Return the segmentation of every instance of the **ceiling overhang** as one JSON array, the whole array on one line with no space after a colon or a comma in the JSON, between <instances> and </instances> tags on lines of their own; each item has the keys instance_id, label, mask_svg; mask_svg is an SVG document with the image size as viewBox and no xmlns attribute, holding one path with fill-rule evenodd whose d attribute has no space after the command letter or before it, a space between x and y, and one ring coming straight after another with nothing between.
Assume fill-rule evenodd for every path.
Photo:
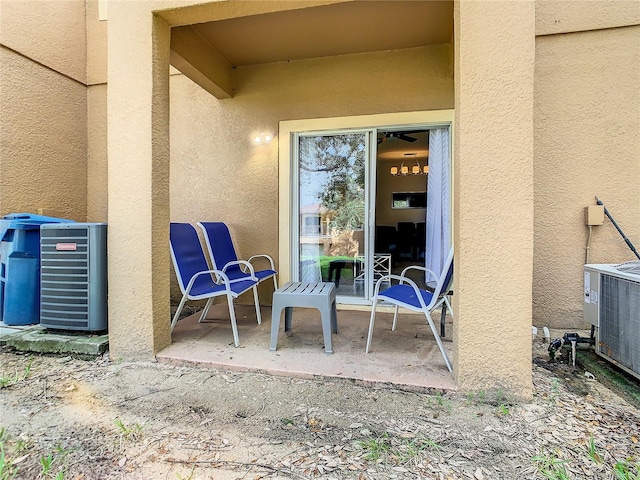
<instances>
[{"instance_id":1,"label":"ceiling overhang","mask_svg":"<svg viewBox=\"0 0 640 480\"><path fill-rule=\"evenodd\" d=\"M412 48L451 42L453 25L453 1L375 1L361 0L238 17L172 28L171 40L171 64L207 91L218 98L233 97L233 68L249 65Z\"/></svg>"}]
</instances>

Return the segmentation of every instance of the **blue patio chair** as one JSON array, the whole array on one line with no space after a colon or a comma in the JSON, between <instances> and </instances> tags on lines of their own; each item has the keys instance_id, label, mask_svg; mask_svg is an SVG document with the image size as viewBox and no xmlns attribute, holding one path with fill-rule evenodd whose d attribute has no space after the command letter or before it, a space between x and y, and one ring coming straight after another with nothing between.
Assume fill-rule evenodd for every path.
<instances>
[{"instance_id":1,"label":"blue patio chair","mask_svg":"<svg viewBox=\"0 0 640 480\"><path fill-rule=\"evenodd\" d=\"M442 273L438 275L423 266L410 266L404 269L400 276L391 274L383 276L376 282L366 348L366 354L370 348L375 319L375 313L379 300L395 306L392 332L396 329L399 306L414 311L424 313L449 371L452 372L452 367L432 319L431 312L444 303L447 305L453 317L453 311L447 296L451 287L453 276L453 249L451 249L445 262ZM437 281L433 291L421 290L406 274L409 269L423 270ZM383 282L390 283L393 279L400 282L380 292L380 287Z\"/></svg>"},{"instance_id":2,"label":"blue patio chair","mask_svg":"<svg viewBox=\"0 0 640 480\"><path fill-rule=\"evenodd\" d=\"M170 223L170 244L171 256L181 291L183 296L171 322L171 331L172 331L187 300L195 300L208 299L199 319L199 323L205 319L214 298L221 296L227 296L235 347L239 347L239 341L233 300L246 291L254 288L254 297L258 322L261 323L259 304L255 287L258 283L258 279L255 275L252 266L246 262L235 262L246 266L248 273L241 279L231 280L225 270L210 269L195 228L189 223Z\"/></svg>"},{"instance_id":3,"label":"blue patio chair","mask_svg":"<svg viewBox=\"0 0 640 480\"><path fill-rule=\"evenodd\" d=\"M197 222L203 233L213 268L224 270L226 274L232 282L246 278L250 275L250 271L245 265L249 264L253 266L253 272L258 279L258 284L273 277L274 289L277 290L277 274L272 257L265 254L260 254L252 256L245 262L239 261L229 230L226 224L222 222ZM253 263L259 259L265 259L268 263L269 268L260 270L259 271ZM255 295L257 300L257 288L255 288Z\"/></svg>"}]
</instances>

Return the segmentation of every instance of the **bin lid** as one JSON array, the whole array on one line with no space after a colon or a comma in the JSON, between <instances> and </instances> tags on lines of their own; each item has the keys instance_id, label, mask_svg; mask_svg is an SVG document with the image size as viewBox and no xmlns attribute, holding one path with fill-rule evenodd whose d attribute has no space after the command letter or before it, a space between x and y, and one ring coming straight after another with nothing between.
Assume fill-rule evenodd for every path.
<instances>
[{"instance_id":1,"label":"bin lid","mask_svg":"<svg viewBox=\"0 0 640 480\"><path fill-rule=\"evenodd\" d=\"M75 220L25 213L13 213L4 216L0 222L0 239L4 241L5 234L10 230L32 230L39 229L42 224L53 223L75 223Z\"/></svg>"},{"instance_id":2,"label":"bin lid","mask_svg":"<svg viewBox=\"0 0 640 480\"><path fill-rule=\"evenodd\" d=\"M71 223L75 221L73 220L48 216L39 215L30 213L12 213L1 217L6 220L14 220L22 222L43 224L44 223Z\"/></svg>"}]
</instances>

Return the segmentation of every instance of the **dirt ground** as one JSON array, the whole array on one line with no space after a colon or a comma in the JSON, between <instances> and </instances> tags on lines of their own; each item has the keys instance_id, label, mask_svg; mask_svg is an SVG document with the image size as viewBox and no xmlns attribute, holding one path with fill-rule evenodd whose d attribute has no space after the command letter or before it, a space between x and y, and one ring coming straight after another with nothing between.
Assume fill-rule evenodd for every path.
<instances>
[{"instance_id":1,"label":"dirt ground","mask_svg":"<svg viewBox=\"0 0 640 480\"><path fill-rule=\"evenodd\" d=\"M530 403L514 403L501 392L452 393L433 391L421 393L361 386L345 380L312 380L147 363L110 362L107 355L94 359L29 355L0 348L0 479L218 479L429 479L640 479L640 413L581 369L560 363L548 364L545 348L536 345L533 366L534 400Z\"/></svg>"}]
</instances>

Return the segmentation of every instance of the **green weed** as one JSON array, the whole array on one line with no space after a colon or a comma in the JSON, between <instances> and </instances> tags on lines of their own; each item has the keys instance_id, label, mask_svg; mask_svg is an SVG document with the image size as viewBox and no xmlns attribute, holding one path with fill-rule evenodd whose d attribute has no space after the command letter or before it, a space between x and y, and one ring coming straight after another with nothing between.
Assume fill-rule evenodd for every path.
<instances>
[{"instance_id":1,"label":"green weed","mask_svg":"<svg viewBox=\"0 0 640 480\"><path fill-rule=\"evenodd\" d=\"M41 465L41 475L47 475L51 469L52 466L55 461L55 457L53 455L49 454L49 455L40 458L39 461Z\"/></svg>"},{"instance_id":2,"label":"green weed","mask_svg":"<svg viewBox=\"0 0 640 480\"><path fill-rule=\"evenodd\" d=\"M33 358L29 357L27 364L24 368L21 376L17 371L13 374L15 375L11 375L4 373L0 376L0 389L5 388L27 379L30 375L32 366Z\"/></svg>"},{"instance_id":3,"label":"green weed","mask_svg":"<svg viewBox=\"0 0 640 480\"><path fill-rule=\"evenodd\" d=\"M176 474L176 478L177 476L178 480L192 480L194 479L195 471L195 467L192 467L192 469L188 476L184 477L181 474L177 473Z\"/></svg>"},{"instance_id":4,"label":"green weed","mask_svg":"<svg viewBox=\"0 0 640 480\"><path fill-rule=\"evenodd\" d=\"M436 407L441 410L445 411L448 413L450 413L452 409L452 401L444 396L441 392L437 392L435 396L427 398L427 405L430 407Z\"/></svg>"},{"instance_id":5,"label":"green weed","mask_svg":"<svg viewBox=\"0 0 640 480\"><path fill-rule=\"evenodd\" d=\"M587 453L588 455L592 460L593 461L598 464L602 464L603 460L602 456L598 453L593 436L594 435L591 435L586 445L587 449Z\"/></svg>"},{"instance_id":6,"label":"green weed","mask_svg":"<svg viewBox=\"0 0 640 480\"><path fill-rule=\"evenodd\" d=\"M387 433L386 432L383 436L373 439L358 442L359 446L366 451L366 459L373 462L377 461L383 454L387 454L390 452L391 446Z\"/></svg>"},{"instance_id":7,"label":"green weed","mask_svg":"<svg viewBox=\"0 0 640 480\"><path fill-rule=\"evenodd\" d=\"M568 480L569 476L565 466L567 462L554 456L555 455L548 456L540 455L542 456L537 456L532 459L535 463L539 473L541 473L547 480Z\"/></svg>"},{"instance_id":8,"label":"green weed","mask_svg":"<svg viewBox=\"0 0 640 480\"><path fill-rule=\"evenodd\" d=\"M616 480L640 480L640 463L632 463L628 461L618 461L614 466L613 472Z\"/></svg>"},{"instance_id":9,"label":"green weed","mask_svg":"<svg viewBox=\"0 0 640 480\"><path fill-rule=\"evenodd\" d=\"M393 450L400 463L404 464L408 463L417 458L418 458L421 453L426 450L440 450L441 446L434 441L429 439L416 439L414 440L408 440L398 448Z\"/></svg>"},{"instance_id":10,"label":"green weed","mask_svg":"<svg viewBox=\"0 0 640 480\"><path fill-rule=\"evenodd\" d=\"M29 443L29 440L26 440L18 438L19 439L15 439L15 448L14 446L15 453L21 453L27 450L31 447Z\"/></svg>"},{"instance_id":11,"label":"green weed","mask_svg":"<svg viewBox=\"0 0 640 480\"><path fill-rule=\"evenodd\" d=\"M0 480L10 480L14 479L18 472L18 469L12 464L12 460L6 456L5 451L4 444L0 443Z\"/></svg>"},{"instance_id":12,"label":"green weed","mask_svg":"<svg viewBox=\"0 0 640 480\"><path fill-rule=\"evenodd\" d=\"M27 379L30 375L33 361L33 357L29 357L27 364L24 369L23 374L23 379Z\"/></svg>"},{"instance_id":13,"label":"green weed","mask_svg":"<svg viewBox=\"0 0 640 480\"><path fill-rule=\"evenodd\" d=\"M558 398L559 398L560 394L560 386L559 381L556 377L551 380L551 388L549 393L548 400L550 404L555 405Z\"/></svg>"},{"instance_id":14,"label":"green weed","mask_svg":"<svg viewBox=\"0 0 640 480\"><path fill-rule=\"evenodd\" d=\"M13 465L13 461L7 456L5 449L5 443L7 438L4 426L0 430L0 480L11 480L15 478L18 472L18 468Z\"/></svg>"},{"instance_id":15,"label":"green weed","mask_svg":"<svg viewBox=\"0 0 640 480\"><path fill-rule=\"evenodd\" d=\"M510 414L510 409L508 405L504 404L500 404L497 409L497 412L499 415L506 416Z\"/></svg>"},{"instance_id":16,"label":"green weed","mask_svg":"<svg viewBox=\"0 0 640 480\"><path fill-rule=\"evenodd\" d=\"M122 437L129 439L134 440L138 438L142 435L142 427L140 424L136 423L130 426L124 424L119 418L114 419L114 423L119 430Z\"/></svg>"}]
</instances>

